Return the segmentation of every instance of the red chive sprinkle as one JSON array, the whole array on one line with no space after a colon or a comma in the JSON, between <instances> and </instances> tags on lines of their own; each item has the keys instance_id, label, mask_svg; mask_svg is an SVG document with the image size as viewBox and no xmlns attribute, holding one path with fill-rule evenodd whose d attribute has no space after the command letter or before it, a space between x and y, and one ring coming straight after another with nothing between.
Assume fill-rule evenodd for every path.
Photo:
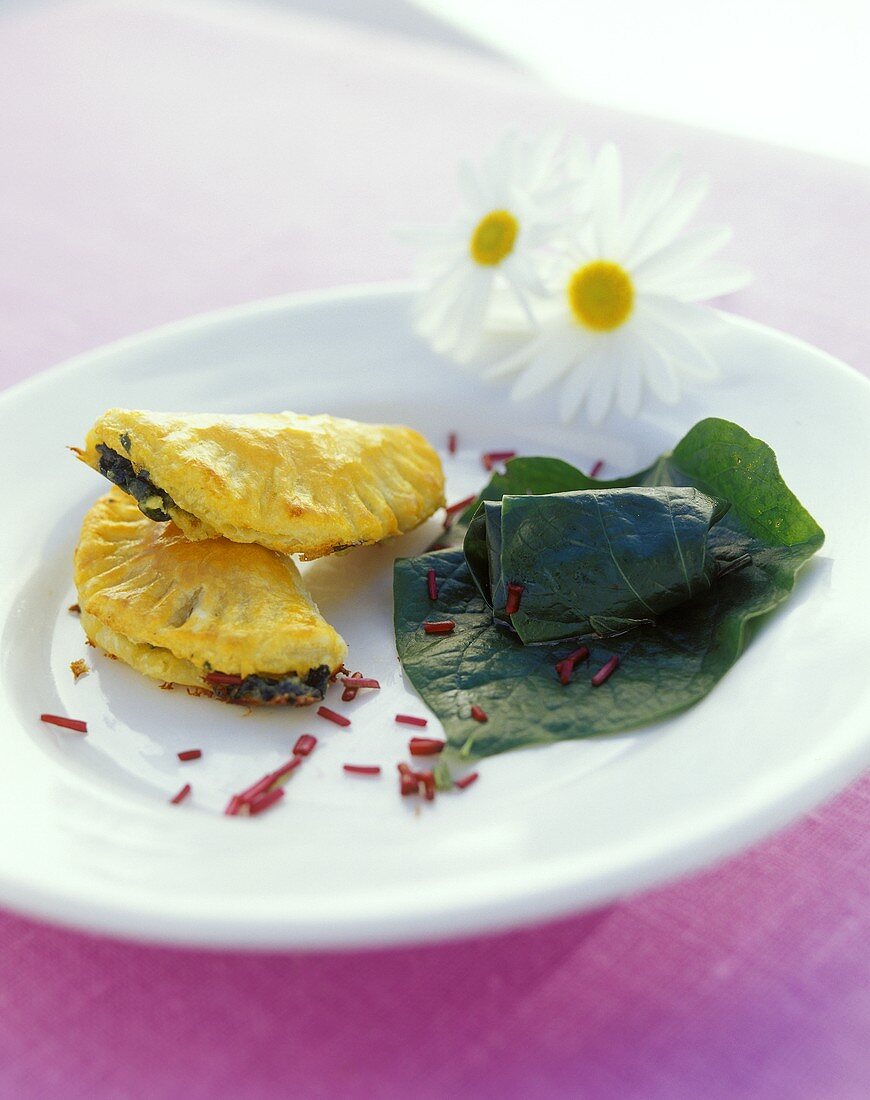
<instances>
[{"instance_id":1,"label":"red chive sprinkle","mask_svg":"<svg viewBox=\"0 0 870 1100\"><path fill-rule=\"evenodd\" d=\"M591 478L596 478L601 471L604 465L604 461L599 459L595 463L590 471L589 476Z\"/></svg>"},{"instance_id":2,"label":"red chive sprinkle","mask_svg":"<svg viewBox=\"0 0 870 1100\"><path fill-rule=\"evenodd\" d=\"M435 793L436 789L435 785L434 774L432 771L423 771L415 773L418 784L422 783L424 788L424 796L427 801L433 801L435 797Z\"/></svg>"},{"instance_id":3,"label":"red chive sprinkle","mask_svg":"<svg viewBox=\"0 0 870 1100\"><path fill-rule=\"evenodd\" d=\"M210 684L217 685L236 686L242 683L243 679L240 675L234 674L226 674L218 672L209 672L203 679Z\"/></svg>"},{"instance_id":4,"label":"red chive sprinkle","mask_svg":"<svg viewBox=\"0 0 870 1100\"><path fill-rule=\"evenodd\" d=\"M494 451L482 454L482 459L484 467L487 471L491 471L495 465L499 464L515 457L517 453L516 451Z\"/></svg>"},{"instance_id":5,"label":"red chive sprinkle","mask_svg":"<svg viewBox=\"0 0 870 1100\"><path fill-rule=\"evenodd\" d=\"M343 681L347 686L345 686L340 699L345 702L351 701L356 698L357 691L356 687L347 684L347 680ZM362 674L359 672L354 672L350 678L351 680L362 679Z\"/></svg>"},{"instance_id":6,"label":"red chive sprinkle","mask_svg":"<svg viewBox=\"0 0 870 1100\"><path fill-rule=\"evenodd\" d=\"M344 727L350 726L351 720L324 706L320 706L316 712L318 716L333 722L338 725Z\"/></svg>"},{"instance_id":7,"label":"red chive sprinkle","mask_svg":"<svg viewBox=\"0 0 870 1100\"><path fill-rule=\"evenodd\" d=\"M441 752L445 746L445 742L428 738L412 737L409 742L409 750L412 756L422 756L435 755Z\"/></svg>"},{"instance_id":8,"label":"red chive sprinkle","mask_svg":"<svg viewBox=\"0 0 870 1100\"><path fill-rule=\"evenodd\" d=\"M445 506L445 512L448 519L457 513L463 511L477 499L477 495L473 494L451 505Z\"/></svg>"},{"instance_id":9,"label":"red chive sprinkle","mask_svg":"<svg viewBox=\"0 0 870 1100\"><path fill-rule=\"evenodd\" d=\"M459 789L465 789L476 781L479 777L479 772L473 772L460 779L454 781L454 786Z\"/></svg>"},{"instance_id":10,"label":"red chive sprinkle","mask_svg":"<svg viewBox=\"0 0 870 1100\"><path fill-rule=\"evenodd\" d=\"M170 801L171 804L180 804L190 793L192 788L190 784L185 784Z\"/></svg>"},{"instance_id":11,"label":"red chive sprinkle","mask_svg":"<svg viewBox=\"0 0 870 1100\"><path fill-rule=\"evenodd\" d=\"M276 783L290 773L301 764L301 760L299 756L295 756L280 768L271 773L271 782Z\"/></svg>"},{"instance_id":12,"label":"red chive sprinkle","mask_svg":"<svg viewBox=\"0 0 870 1100\"><path fill-rule=\"evenodd\" d=\"M619 665L619 659L618 655L613 655L592 677L591 682L593 687L601 686L612 674Z\"/></svg>"},{"instance_id":13,"label":"red chive sprinkle","mask_svg":"<svg viewBox=\"0 0 870 1100\"><path fill-rule=\"evenodd\" d=\"M590 655L590 651L586 645L581 645L578 649L569 654L566 660L570 660L575 664L579 663L587 659Z\"/></svg>"},{"instance_id":14,"label":"red chive sprinkle","mask_svg":"<svg viewBox=\"0 0 870 1100\"><path fill-rule=\"evenodd\" d=\"M260 813L272 806L283 798L285 792L282 787L277 789L268 791L260 795L249 804L249 812L252 816Z\"/></svg>"},{"instance_id":15,"label":"red chive sprinkle","mask_svg":"<svg viewBox=\"0 0 870 1100\"><path fill-rule=\"evenodd\" d=\"M247 805L252 801L268 790L272 785L274 781L274 777L273 773L269 773L236 796L241 804Z\"/></svg>"},{"instance_id":16,"label":"red chive sprinkle","mask_svg":"<svg viewBox=\"0 0 870 1100\"><path fill-rule=\"evenodd\" d=\"M380 689L380 684L378 680L370 678L364 678L359 674L355 674L352 678L341 678L341 682L348 688L355 692L361 689Z\"/></svg>"},{"instance_id":17,"label":"red chive sprinkle","mask_svg":"<svg viewBox=\"0 0 870 1100\"><path fill-rule=\"evenodd\" d=\"M40 714L40 720L46 723L73 730L82 733L87 733L87 723L83 721L55 715L47 714Z\"/></svg>"},{"instance_id":18,"label":"red chive sprinkle","mask_svg":"<svg viewBox=\"0 0 870 1100\"><path fill-rule=\"evenodd\" d=\"M381 770L380 766L368 766L344 764L343 769L346 773L351 774L371 776L380 774Z\"/></svg>"},{"instance_id":19,"label":"red chive sprinkle","mask_svg":"<svg viewBox=\"0 0 870 1100\"><path fill-rule=\"evenodd\" d=\"M243 804L243 798L237 794L232 796L225 809L224 814L229 816L233 816L238 814Z\"/></svg>"},{"instance_id":20,"label":"red chive sprinkle","mask_svg":"<svg viewBox=\"0 0 870 1100\"><path fill-rule=\"evenodd\" d=\"M589 658L589 649L584 645L579 648L560 661L556 663L555 668L560 681L564 686L569 683L575 669L576 664Z\"/></svg>"},{"instance_id":21,"label":"red chive sprinkle","mask_svg":"<svg viewBox=\"0 0 870 1100\"><path fill-rule=\"evenodd\" d=\"M202 754L202 750L196 749L182 751L177 753L178 759L181 761L189 761L201 758Z\"/></svg>"},{"instance_id":22,"label":"red chive sprinkle","mask_svg":"<svg viewBox=\"0 0 870 1100\"><path fill-rule=\"evenodd\" d=\"M305 735L299 736L292 750L295 756L308 756L317 744L317 739L312 735Z\"/></svg>"},{"instance_id":23,"label":"red chive sprinkle","mask_svg":"<svg viewBox=\"0 0 870 1100\"><path fill-rule=\"evenodd\" d=\"M429 801L434 800L436 788L434 773L430 771L423 771L415 772L403 763L399 763L397 767L400 775L400 792L403 797L421 794Z\"/></svg>"},{"instance_id":24,"label":"red chive sprinkle","mask_svg":"<svg viewBox=\"0 0 870 1100\"><path fill-rule=\"evenodd\" d=\"M433 635L439 635L452 633L456 625L454 620L443 620L441 621L427 621L422 624L425 633Z\"/></svg>"},{"instance_id":25,"label":"red chive sprinkle","mask_svg":"<svg viewBox=\"0 0 870 1100\"><path fill-rule=\"evenodd\" d=\"M472 705L470 713L472 718L477 721L483 723L488 721L488 716L482 708L476 705Z\"/></svg>"},{"instance_id":26,"label":"red chive sprinkle","mask_svg":"<svg viewBox=\"0 0 870 1100\"><path fill-rule=\"evenodd\" d=\"M400 777L400 792L403 797L417 794L419 789L416 774L405 763L399 763L397 767Z\"/></svg>"},{"instance_id":27,"label":"red chive sprinkle","mask_svg":"<svg viewBox=\"0 0 870 1100\"><path fill-rule=\"evenodd\" d=\"M267 774L236 796L242 804L248 804L268 790L277 782L301 764L301 757L295 757L280 768Z\"/></svg>"},{"instance_id":28,"label":"red chive sprinkle","mask_svg":"<svg viewBox=\"0 0 870 1100\"><path fill-rule=\"evenodd\" d=\"M510 615L515 613L519 610L521 598L524 591L524 585L517 583L510 583L507 585L508 593L505 608L505 614Z\"/></svg>"},{"instance_id":29,"label":"red chive sprinkle","mask_svg":"<svg viewBox=\"0 0 870 1100\"><path fill-rule=\"evenodd\" d=\"M451 455L456 454L458 443L457 432L450 432L448 436L448 450Z\"/></svg>"},{"instance_id":30,"label":"red chive sprinkle","mask_svg":"<svg viewBox=\"0 0 870 1100\"><path fill-rule=\"evenodd\" d=\"M426 727L429 721L425 718L402 714L397 714L394 719L397 723L421 727Z\"/></svg>"},{"instance_id":31,"label":"red chive sprinkle","mask_svg":"<svg viewBox=\"0 0 870 1100\"><path fill-rule=\"evenodd\" d=\"M438 597L438 590L436 574L434 568L429 568L427 576L428 594L430 600L435 601Z\"/></svg>"}]
</instances>

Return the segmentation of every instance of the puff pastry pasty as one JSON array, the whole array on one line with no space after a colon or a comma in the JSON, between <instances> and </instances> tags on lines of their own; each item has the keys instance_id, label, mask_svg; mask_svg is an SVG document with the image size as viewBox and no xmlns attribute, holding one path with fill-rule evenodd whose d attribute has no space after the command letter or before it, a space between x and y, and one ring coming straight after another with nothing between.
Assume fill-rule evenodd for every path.
<instances>
[{"instance_id":1,"label":"puff pastry pasty","mask_svg":"<svg viewBox=\"0 0 870 1100\"><path fill-rule=\"evenodd\" d=\"M95 503L85 518L75 556L75 579L83 628L92 642L154 679L209 689L221 698L236 702L304 705L322 700L329 679L344 662L347 647L341 637L322 617L304 586L293 560L257 545L242 545L222 538L191 543L172 522L153 522L143 515L133 498L116 488Z\"/></svg>"},{"instance_id":2,"label":"puff pastry pasty","mask_svg":"<svg viewBox=\"0 0 870 1100\"><path fill-rule=\"evenodd\" d=\"M220 536L241 543L255 543L283 553L299 553L307 560L349 547L372 543L412 530L444 503L444 477L436 451L418 432L402 426L372 425L325 415L311 416L291 413L238 415L176 414L110 409L97 420L79 457L133 496L146 516L157 521L172 519L189 540L198 540Z\"/></svg>"}]
</instances>

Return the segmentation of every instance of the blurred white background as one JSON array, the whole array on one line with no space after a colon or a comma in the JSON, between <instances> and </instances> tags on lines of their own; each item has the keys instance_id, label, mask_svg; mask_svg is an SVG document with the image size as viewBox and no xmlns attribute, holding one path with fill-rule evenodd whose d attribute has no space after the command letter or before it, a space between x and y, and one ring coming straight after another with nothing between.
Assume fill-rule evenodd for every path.
<instances>
[{"instance_id":1,"label":"blurred white background","mask_svg":"<svg viewBox=\"0 0 870 1100\"><path fill-rule=\"evenodd\" d=\"M417 4L512 57L555 86L588 100L870 164L870 61L870 0L605 0L416 0Z\"/></svg>"},{"instance_id":2,"label":"blurred white background","mask_svg":"<svg viewBox=\"0 0 870 1100\"><path fill-rule=\"evenodd\" d=\"M870 99L870 0L270 0L275 3L433 39L474 46L530 70L552 86L592 102L870 164L870 127L866 118Z\"/></svg>"},{"instance_id":3,"label":"blurred white background","mask_svg":"<svg viewBox=\"0 0 870 1100\"><path fill-rule=\"evenodd\" d=\"M870 165L870 125L866 119L870 102L870 0L141 0L132 6L162 6L210 9L210 16L222 21L251 7L296 10L474 50L535 74L548 85L586 101ZM63 4L66 0L0 0L0 15L24 8Z\"/></svg>"}]
</instances>

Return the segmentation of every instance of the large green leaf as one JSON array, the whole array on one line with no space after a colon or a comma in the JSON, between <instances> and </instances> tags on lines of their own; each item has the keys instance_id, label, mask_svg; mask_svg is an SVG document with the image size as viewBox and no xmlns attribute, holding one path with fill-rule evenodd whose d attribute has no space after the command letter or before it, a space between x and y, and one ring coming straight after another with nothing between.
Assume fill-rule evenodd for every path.
<instances>
[{"instance_id":1,"label":"large green leaf","mask_svg":"<svg viewBox=\"0 0 870 1100\"><path fill-rule=\"evenodd\" d=\"M444 725L451 745L459 749L472 738L474 756L485 756L521 746L625 730L667 717L701 700L729 669L745 647L749 622L779 605L791 591L797 569L823 544L823 532L782 481L772 449L731 422L711 418L696 425L673 451L633 477L596 483L558 459L515 458L482 492L481 500L500 500L503 495L533 495L593 488L628 486L689 486L732 506L710 531L708 546L713 556L731 558L737 546L751 554L751 564L693 599L618 637L590 642L592 670L617 653L621 667L601 687L592 688L588 671L580 666L568 686L560 684L553 665L574 647L568 642L524 646L516 634L498 625L473 579L462 550L456 547L395 563L395 625L398 653L413 684ZM432 616L456 621L453 634L428 635L420 625ZM426 580L429 568L434 569L440 590L437 605L429 600ZM472 703L484 708L489 721L480 724L469 717ZM462 536L477 506L470 507L456 528Z\"/></svg>"}]
</instances>

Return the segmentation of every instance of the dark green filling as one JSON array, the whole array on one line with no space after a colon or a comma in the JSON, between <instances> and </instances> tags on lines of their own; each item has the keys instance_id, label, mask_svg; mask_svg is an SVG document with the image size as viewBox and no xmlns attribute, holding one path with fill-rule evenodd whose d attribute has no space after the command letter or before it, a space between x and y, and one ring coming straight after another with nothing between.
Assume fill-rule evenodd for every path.
<instances>
[{"instance_id":1,"label":"dark green filling","mask_svg":"<svg viewBox=\"0 0 870 1100\"><path fill-rule=\"evenodd\" d=\"M247 704L298 705L321 701L325 696L331 673L328 666L322 665L309 671L303 680L297 674L275 679L254 675L246 677L240 684L224 685L211 685L216 695L227 701Z\"/></svg>"},{"instance_id":2,"label":"dark green filling","mask_svg":"<svg viewBox=\"0 0 870 1100\"><path fill-rule=\"evenodd\" d=\"M131 461L104 444L98 444L96 448L99 453L99 471L110 481L135 498L140 509L149 519L160 522L170 520L168 509L175 506L173 499L150 480L147 470L136 471Z\"/></svg>"}]
</instances>

